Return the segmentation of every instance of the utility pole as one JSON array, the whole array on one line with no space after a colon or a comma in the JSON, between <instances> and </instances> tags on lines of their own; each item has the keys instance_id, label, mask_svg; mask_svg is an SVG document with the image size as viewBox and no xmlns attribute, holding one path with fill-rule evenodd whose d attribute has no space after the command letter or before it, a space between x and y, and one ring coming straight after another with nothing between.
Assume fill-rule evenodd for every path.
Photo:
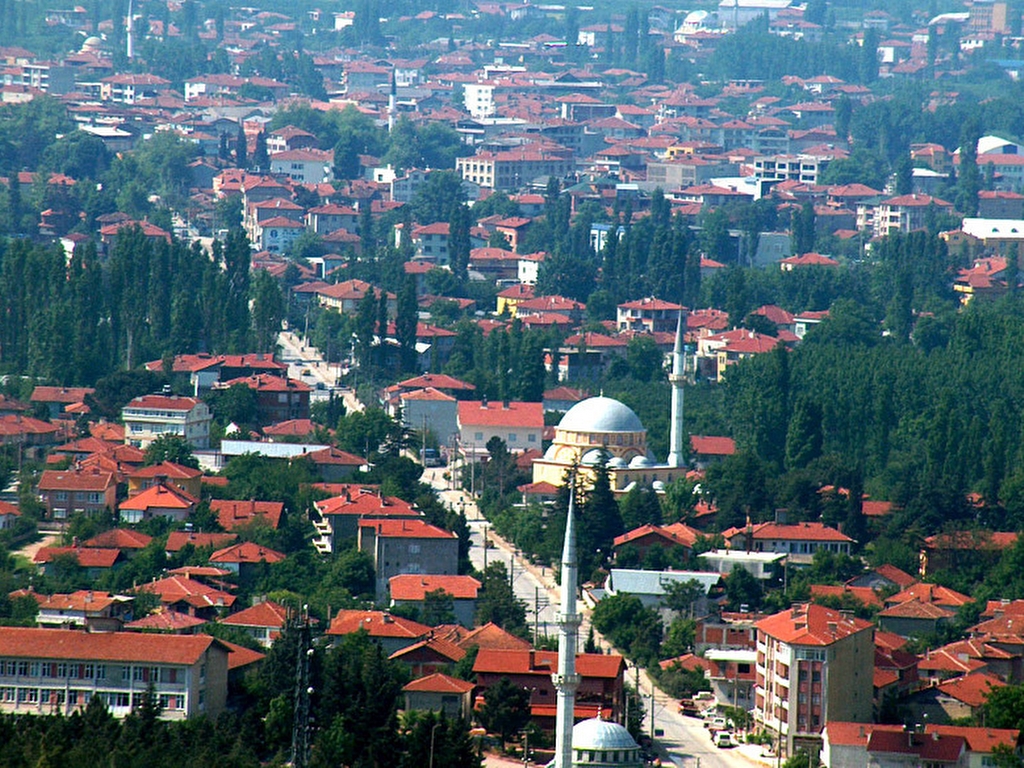
<instances>
[{"instance_id":1,"label":"utility pole","mask_svg":"<svg viewBox=\"0 0 1024 768\"><path fill-rule=\"evenodd\" d=\"M304 605L302 614L293 624L293 629L298 633L298 640L296 658L296 679L291 764L293 768L308 768L311 731L310 714L310 695L313 690L310 684L310 658L313 652L310 643L310 628Z\"/></svg>"}]
</instances>

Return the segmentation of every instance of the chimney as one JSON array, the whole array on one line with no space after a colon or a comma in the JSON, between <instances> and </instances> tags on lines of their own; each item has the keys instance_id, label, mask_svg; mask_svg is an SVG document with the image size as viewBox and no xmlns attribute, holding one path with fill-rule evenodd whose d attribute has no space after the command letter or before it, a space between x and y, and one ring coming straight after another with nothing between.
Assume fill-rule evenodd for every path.
<instances>
[{"instance_id":1,"label":"chimney","mask_svg":"<svg viewBox=\"0 0 1024 768\"><path fill-rule=\"evenodd\" d=\"M835 634L838 632L838 626L837 622L827 622L827 628L830 634Z\"/></svg>"},{"instance_id":2,"label":"chimney","mask_svg":"<svg viewBox=\"0 0 1024 768\"><path fill-rule=\"evenodd\" d=\"M487 409L488 407L488 401L486 395L484 395L481 402L481 408L483 409Z\"/></svg>"}]
</instances>

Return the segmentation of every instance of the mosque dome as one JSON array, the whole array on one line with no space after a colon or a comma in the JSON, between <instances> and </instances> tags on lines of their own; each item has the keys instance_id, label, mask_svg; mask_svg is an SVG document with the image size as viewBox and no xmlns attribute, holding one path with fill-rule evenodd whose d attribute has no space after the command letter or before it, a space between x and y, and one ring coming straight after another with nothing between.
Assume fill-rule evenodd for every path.
<instances>
[{"instance_id":1,"label":"mosque dome","mask_svg":"<svg viewBox=\"0 0 1024 768\"><path fill-rule=\"evenodd\" d=\"M594 449L583 455L580 462L584 466L597 466L601 464L602 455L602 451Z\"/></svg>"},{"instance_id":2,"label":"mosque dome","mask_svg":"<svg viewBox=\"0 0 1024 768\"><path fill-rule=\"evenodd\" d=\"M610 750L637 750L638 746L626 728L619 724L596 717L582 721L574 725L572 733L572 746L574 751L589 750L604 752Z\"/></svg>"},{"instance_id":3,"label":"mosque dome","mask_svg":"<svg viewBox=\"0 0 1024 768\"><path fill-rule=\"evenodd\" d=\"M93 50L97 50L101 48L103 43L101 38L97 36L90 36L85 39L82 45L82 51Z\"/></svg>"},{"instance_id":4,"label":"mosque dome","mask_svg":"<svg viewBox=\"0 0 1024 768\"><path fill-rule=\"evenodd\" d=\"M624 469L628 467L628 462L621 457L615 456L608 461L607 466L612 469Z\"/></svg>"},{"instance_id":5,"label":"mosque dome","mask_svg":"<svg viewBox=\"0 0 1024 768\"><path fill-rule=\"evenodd\" d=\"M629 463L629 468L634 469L639 469L654 466L654 462L646 456L642 455L636 455Z\"/></svg>"},{"instance_id":6,"label":"mosque dome","mask_svg":"<svg viewBox=\"0 0 1024 768\"><path fill-rule=\"evenodd\" d=\"M634 411L619 401L601 396L589 398L574 405L563 417L558 425L558 429L573 432L593 432L598 433L621 432L637 433L645 431L642 423Z\"/></svg>"}]
</instances>

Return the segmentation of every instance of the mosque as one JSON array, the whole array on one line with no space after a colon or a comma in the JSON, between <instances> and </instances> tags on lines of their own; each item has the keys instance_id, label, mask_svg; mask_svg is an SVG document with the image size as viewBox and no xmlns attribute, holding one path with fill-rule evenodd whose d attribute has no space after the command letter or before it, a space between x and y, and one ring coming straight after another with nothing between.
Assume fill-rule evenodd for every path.
<instances>
[{"instance_id":1,"label":"mosque","mask_svg":"<svg viewBox=\"0 0 1024 768\"><path fill-rule=\"evenodd\" d=\"M556 427L553 441L543 456L533 461L533 483L547 482L555 486L562 485L567 472L574 466L589 480L594 469L605 455L612 491L626 493L634 484L660 489L677 478L684 477L689 470L685 460L683 424L683 395L685 356L683 349L683 321L681 312L676 334L672 371L669 377L672 387L670 452L665 463L657 462L647 445L647 432L636 413L620 401L602 396L589 398L574 405L563 417Z\"/></svg>"}]
</instances>

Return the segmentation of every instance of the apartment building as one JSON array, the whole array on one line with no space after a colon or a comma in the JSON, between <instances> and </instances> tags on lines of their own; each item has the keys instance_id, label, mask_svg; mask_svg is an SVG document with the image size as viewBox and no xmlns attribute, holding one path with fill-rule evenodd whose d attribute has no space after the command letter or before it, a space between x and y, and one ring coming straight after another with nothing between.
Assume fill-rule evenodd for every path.
<instances>
[{"instance_id":1,"label":"apartment building","mask_svg":"<svg viewBox=\"0 0 1024 768\"><path fill-rule=\"evenodd\" d=\"M0 712L21 714L68 714L85 708L94 696L98 696L115 717L125 717L141 703L151 684L157 697L163 719L178 720L203 714L214 718L226 707L229 647L209 635L167 635L116 632L92 633L61 629L0 627Z\"/></svg>"},{"instance_id":2,"label":"apartment building","mask_svg":"<svg viewBox=\"0 0 1024 768\"><path fill-rule=\"evenodd\" d=\"M125 443L143 449L147 448L155 439L165 434L172 434L184 437L194 449L204 449L209 447L210 426L212 418L209 408L204 402L196 398L165 395L147 395L134 398L122 409L122 418L125 428Z\"/></svg>"},{"instance_id":3,"label":"apartment building","mask_svg":"<svg viewBox=\"0 0 1024 768\"><path fill-rule=\"evenodd\" d=\"M456 169L464 179L485 187L501 190L517 189L528 184L538 177L554 176L561 179L574 170L574 162L570 151L545 148L539 149L528 147L519 149L496 152L484 152L468 157L458 158Z\"/></svg>"},{"instance_id":4,"label":"apartment building","mask_svg":"<svg viewBox=\"0 0 1024 768\"><path fill-rule=\"evenodd\" d=\"M873 694L874 634L872 624L839 611L813 604L801 604L757 622L756 679L754 694L754 717L757 724L776 736L783 754L788 756L803 748L814 755L820 748L822 731L826 722L832 720L869 723L872 717Z\"/></svg>"}]
</instances>

